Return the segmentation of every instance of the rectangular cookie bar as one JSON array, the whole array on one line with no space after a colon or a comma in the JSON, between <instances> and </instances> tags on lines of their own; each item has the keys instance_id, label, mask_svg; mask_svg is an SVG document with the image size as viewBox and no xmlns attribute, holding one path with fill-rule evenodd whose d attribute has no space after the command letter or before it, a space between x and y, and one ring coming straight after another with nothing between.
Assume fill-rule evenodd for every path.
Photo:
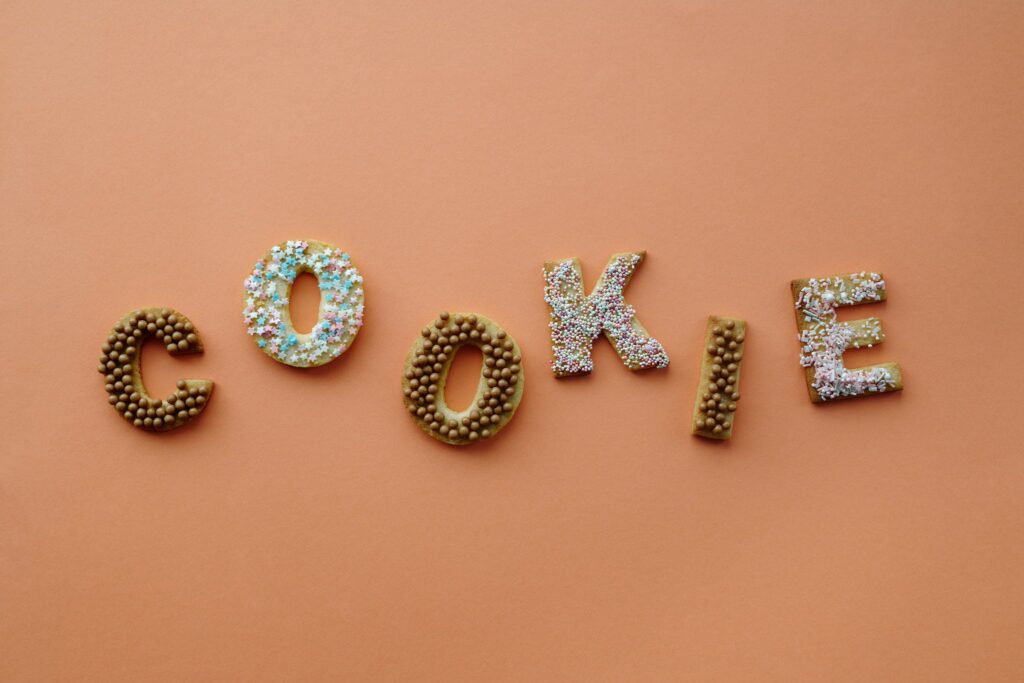
<instances>
[{"instance_id":1,"label":"rectangular cookie bar","mask_svg":"<svg viewBox=\"0 0 1024 683\"><path fill-rule=\"evenodd\" d=\"M710 316L707 323L704 348L695 403L692 418L692 433L697 436L722 440L729 439L732 435L737 401L740 397L739 386L740 368L745 346L746 322L742 319L719 316Z\"/></svg>"}]
</instances>

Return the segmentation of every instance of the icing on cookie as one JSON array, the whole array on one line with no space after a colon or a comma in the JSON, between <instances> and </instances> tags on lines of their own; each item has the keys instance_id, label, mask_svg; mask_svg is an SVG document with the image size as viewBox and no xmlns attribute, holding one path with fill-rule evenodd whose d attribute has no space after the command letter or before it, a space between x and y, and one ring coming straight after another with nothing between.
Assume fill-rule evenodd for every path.
<instances>
[{"instance_id":1,"label":"icing on cookie","mask_svg":"<svg viewBox=\"0 0 1024 683\"><path fill-rule=\"evenodd\" d=\"M598 335L603 331L622 361L631 370L668 367L669 358L661 344L651 336L637 318L634 308L625 301L623 291L635 270L643 261L646 251L615 254L611 257L592 293L586 296L583 286L581 262L576 258L547 262L544 267L545 288L544 298L550 308L550 328L553 357L550 366L557 377L585 374L593 371L592 346Z\"/></svg>"},{"instance_id":2,"label":"icing on cookie","mask_svg":"<svg viewBox=\"0 0 1024 683\"><path fill-rule=\"evenodd\" d=\"M739 387L741 364L745 348L746 322L740 319L712 316L707 321L705 340L705 348L693 417L692 433L699 436L716 439L729 439L732 434L737 402L740 398Z\"/></svg>"},{"instance_id":3,"label":"icing on cookie","mask_svg":"<svg viewBox=\"0 0 1024 683\"><path fill-rule=\"evenodd\" d=\"M179 312L168 308L146 308L133 311L115 324L102 346L98 370L105 378L108 401L123 418L134 426L147 431L166 431L180 427L194 420L205 408L213 388L213 381L192 379L178 381L176 391L164 399L150 397L144 386L141 373L141 347L146 338L152 336L161 341L172 356L202 352L203 348L201 340L191 321Z\"/></svg>"},{"instance_id":4,"label":"icing on cookie","mask_svg":"<svg viewBox=\"0 0 1024 683\"><path fill-rule=\"evenodd\" d=\"M497 323L479 314L442 312L430 326L424 328L408 354L402 378L403 399L407 410L420 427L432 437L451 445L464 445L491 438L510 422L521 401L525 380L520 349L512 337ZM461 412L452 411L445 402L445 385L452 361L459 348L469 343L480 348L484 359L477 391L469 407Z\"/></svg>"},{"instance_id":5,"label":"icing on cookie","mask_svg":"<svg viewBox=\"0 0 1024 683\"><path fill-rule=\"evenodd\" d=\"M848 322L838 322L836 311L837 307L884 301L886 297L886 284L881 274L872 272L861 272L853 274L795 280L791 284L801 347L800 363L806 370L808 390L812 401L816 403L902 390L902 373L898 364L890 362L856 369L846 369L842 354L849 348L871 347L884 340L880 319L874 317Z\"/></svg>"},{"instance_id":6,"label":"icing on cookie","mask_svg":"<svg viewBox=\"0 0 1024 683\"><path fill-rule=\"evenodd\" d=\"M364 296L362 276L352 263L348 254L327 243L316 241L288 241L272 247L245 280L245 300L244 317L248 331L258 347L275 360L294 367L313 367L323 365L335 359L349 348L363 324ZM318 320L309 333L300 333L295 330L290 317L289 300L292 285L299 274L306 271L316 276L321 293Z\"/></svg>"}]
</instances>

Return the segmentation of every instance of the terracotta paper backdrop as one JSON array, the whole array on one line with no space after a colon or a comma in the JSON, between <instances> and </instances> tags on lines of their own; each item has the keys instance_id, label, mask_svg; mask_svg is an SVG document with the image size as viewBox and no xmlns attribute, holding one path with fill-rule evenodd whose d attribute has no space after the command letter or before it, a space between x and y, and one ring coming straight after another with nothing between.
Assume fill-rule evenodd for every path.
<instances>
[{"instance_id":1,"label":"terracotta paper backdrop","mask_svg":"<svg viewBox=\"0 0 1024 683\"><path fill-rule=\"evenodd\" d=\"M1021 384L1024 145L1024 6L1017 2L886 2L364 2L11 2L0 10L0 206L3 240L3 401L0 413L0 678L5 681L1024 681L1024 467ZM517 418L493 443L460 451L427 439L403 412L398 389L402 360L417 331L441 309L481 311L502 323L523 346L528 388ZM352 351L326 369L301 372L276 364L252 347L240 318L243 276L273 242L307 236L347 248L366 277L367 323ZM817 408L806 398L788 289L790 278L866 269L887 274L890 302L843 313L846 319L879 314L889 337L882 347L849 355L850 364L897 359L906 371L904 394ZM627 296L673 359L669 371L629 374L602 340L591 378L557 382L550 376L540 264L547 258L581 256L589 287L612 251L649 250ZM125 426L106 403L95 355L111 324L140 305L176 306L196 322L208 347L203 357L177 361L147 346L147 383L162 393L179 377L211 377L218 385L210 408L193 427L154 437ZM745 316L751 326L735 439L709 444L688 435L704 322L709 313ZM473 354L460 358L452 396L467 401L475 370ZM295 307L308 321L316 288L302 287Z\"/></svg>"}]
</instances>

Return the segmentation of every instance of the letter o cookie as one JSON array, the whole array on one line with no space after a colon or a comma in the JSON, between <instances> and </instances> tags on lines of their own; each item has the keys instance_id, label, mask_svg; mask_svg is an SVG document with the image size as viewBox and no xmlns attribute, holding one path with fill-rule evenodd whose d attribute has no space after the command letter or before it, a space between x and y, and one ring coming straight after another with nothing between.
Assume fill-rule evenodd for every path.
<instances>
[{"instance_id":1,"label":"letter o cookie","mask_svg":"<svg viewBox=\"0 0 1024 683\"><path fill-rule=\"evenodd\" d=\"M203 348L201 340L191 321L179 312L168 308L143 308L129 313L115 324L103 345L98 371L105 376L108 401L123 418L134 426L147 431L168 431L182 426L194 420L205 408L212 392L214 382L209 380L191 379L177 381L177 390L166 399L151 398L145 388L141 374L141 345L147 337L154 336L161 341L172 356L202 352Z\"/></svg>"},{"instance_id":2,"label":"letter o cookie","mask_svg":"<svg viewBox=\"0 0 1024 683\"><path fill-rule=\"evenodd\" d=\"M451 445L465 445L492 437L510 422L521 401L525 380L520 349L512 337L495 322L479 314L442 312L432 324L422 330L421 336L412 346L406 360L402 382L404 403L409 413L421 428L432 437ZM468 343L480 347L484 358L479 385L470 407L461 412L455 412L447 406L444 395L446 379L453 359L459 348Z\"/></svg>"},{"instance_id":3,"label":"letter o cookie","mask_svg":"<svg viewBox=\"0 0 1024 683\"><path fill-rule=\"evenodd\" d=\"M364 294L361 275L351 262L348 254L327 243L311 241L289 241L273 246L256 265L245 281L245 301L244 316L248 331L259 348L275 360L290 366L304 368L320 366L330 362L346 351L351 345L363 324ZM316 276L321 293L318 320L309 333L300 333L295 330L290 317L289 301L292 285L301 272L310 272Z\"/></svg>"}]
</instances>

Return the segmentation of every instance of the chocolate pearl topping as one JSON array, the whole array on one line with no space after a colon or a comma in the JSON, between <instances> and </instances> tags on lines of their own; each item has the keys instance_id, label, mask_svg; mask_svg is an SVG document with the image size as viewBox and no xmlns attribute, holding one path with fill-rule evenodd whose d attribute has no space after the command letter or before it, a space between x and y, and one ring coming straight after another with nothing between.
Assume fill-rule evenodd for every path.
<instances>
[{"instance_id":1,"label":"chocolate pearl topping","mask_svg":"<svg viewBox=\"0 0 1024 683\"><path fill-rule=\"evenodd\" d=\"M707 353L711 363L701 381L694 421L694 433L705 436L727 438L731 435L732 415L735 411L739 395L737 388L739 365L742 356L745 322L728 319L713 318L709 324Z\"/></svg>"},{"instance_id":2,"label":"chocolate pearl topping","mask_svg":"<svg viewBox=\"0 0 1024 683\"><path fill-rule=\"evenodd\" d=\"M463 445L491 438L510 421L520 401L524 379L518 345L497 324L481 315L470 313L451 314L443 310L422 333L409 352L403 376L403 399L410 414L427 433L444 442L455 445ZM444 401L444 387L452 361L460 348L468 343L477 346L482 352L481 384L468 409L459 413L452 411Z\"/></svg>"},{"instance_id":3,"label":"chocolate pearl topping","mask_svg":"<svg viewBox=\"0 0 1024 683\"><path fill-rule=\"evenodd\" d=\"M207 380L179 380L176 384L176 391L164 400L148 396L141 375L141 345L149 335L159 339L171 355L201 352L203 347L191 323L181 314L168 308L149 308L132 311L116 324L101 349L100 364L97 369L104 377L108 401L127 422L146 431L168 431L188 423L199 414L213 384ZM176 330L193 332L183 339L174 340L172 335ZM188 409L198 403L199 409Z\"/></svg>"}]
</instances>

